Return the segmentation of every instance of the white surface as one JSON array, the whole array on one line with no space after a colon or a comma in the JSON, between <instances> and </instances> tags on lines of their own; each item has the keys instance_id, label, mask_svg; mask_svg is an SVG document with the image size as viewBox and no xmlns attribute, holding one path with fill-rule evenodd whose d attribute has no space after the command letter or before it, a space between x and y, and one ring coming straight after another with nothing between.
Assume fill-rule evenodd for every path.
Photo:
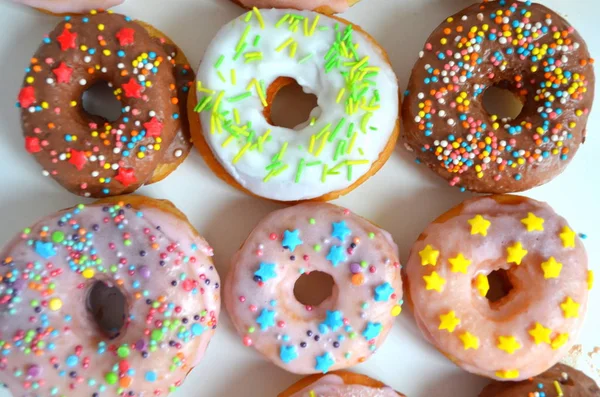
<instances>
[{"instance_id":1,"label":"white surface","mask_svg":"<svg viewBox=\"0 0 600 397\"><path fill-rule=\"evenodd\" d=\"M57 22L56 18L2 2L0 6L0 55L0 137L0 244L4 243L18 231L48 213L83 201L64 190L50 178L43 177L39 165L24 151L18 112L14 105L26 65L43 37ZM423 167L414 165L412 157L399 148L378 174L352 193L336 202L370 219L392 233L400 248L401 258L405 263L412 242L430 221L447 209L471 195L446 186L445 182ZM139 193L172 200L215 248L217 265L222 278L226 276L232 254L259 220L280 205L246 196L223 183L210 172L198 154L193 152L178 170L161 183L141 189ZM375 377L412 397L427 396L475 396L487 381L460 370L424 341L407 309L400 317L382 348L373 358L353 370ZM266 361L252 349L244 347L225 313L220 317L220 325L203 361L190 375L175 397L191 396L200 397L240 396L255 397L274 396L300 377L287 373ZM364 0L342 16L364 27L387 49L400 81L400 87L405 87L413 62L430 32L447 16L470 4L474 0ZM600 278L600 182L598 161L600 146L600 105L596 104L590 119L587 142L564 173L547 185L524 194L548 202L578 231L589 235L586 241L591 267ZM241 9L227 0L128 0L117 11L154 24L178 43L185 51L193 67L197 66L207 45L220 26L241 13ZM595 0L545 0L545 4L564 14L588 41L592 56L600 57L600 3ZM583 344L579 362L584 367L594 360L600 369L600 353L590 358L587 353L600 344L600 286L592 290L586 322L579 343ZM588 369L589 374L599 377L598 369ZM0 397L7 397L8 393L0 390Z\"/></svg>"}]
</instances>

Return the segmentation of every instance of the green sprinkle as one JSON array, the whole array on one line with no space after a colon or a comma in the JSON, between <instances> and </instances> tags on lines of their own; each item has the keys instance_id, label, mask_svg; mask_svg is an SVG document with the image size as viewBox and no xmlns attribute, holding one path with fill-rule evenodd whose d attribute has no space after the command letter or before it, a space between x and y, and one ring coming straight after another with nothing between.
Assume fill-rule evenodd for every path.
<instances>
[{"instance_id":1,"label":"green sprinkle","mask_svg":"<svg viewBox=\"0 0 600 397\"><path fill-rule=\"evenodd\" d=\"M298 61L299 64L302 64L306 62L314 56L312 55L314 54L310 53L309 54L305 56Z\"/></svg>"},{"instance_id":2,"label":"green sprinkle","mask_svg":"<svg viewBox=\"0 0 600 397\"><path fill-rule=\"evenodd\" d=\"M107 384L112 385L116 384L118 380L118 376L117 374L113 372L110 372L105 375L105 380Z\"/></svg>"},{"instance_id":3,"label":"green sprinkle","mask_svg":"<svg viewBox=\"0 0 600 397\"><path fill-rule=\"evenodd\" d=\"M338 142L334 156L334 161L337 161L338 157L343 154L345 150L346 142L345 140L339 140Z\"/></svg>"},{"instance_id":4,"label":"green sprinkle","mask_svg":"<svg viewBox=\"0 0 600 397\"><path fill-rule=\"evenodd\" d=\"M220 71L217 71L218 76L221 81L225 83L228 81L226 79Z\"/></svg>"},{"instance_id":5,"label":"green sprinkle","mask_svg":"<svg viewBox=\"0 0 600 397\"><path fill-rule=\"evenodd\" d=\"M372 239L375 237L375 233L371 232L369 232L368 236L371 240Z\"/></svg>"},{"instance_id":6,"label":"green sprinkle","mask_svg":"<svg viewBox=\"0 0 600 397\"><path fill-rule=\"evenodd\" d=\"M260 35L256 35L253 41L253 46L256 47L257 47L260 41L261 37Z\"/></svg>"},{"instance_id":7,"label":"green sprinkle","mask_svg":"<svg viewBox=\"0 0 600 397\"><path fill-rule=\"evenodd\" d=\"M235 69L231 69L230 73L231 77L231 81L232 85L236 85L236 73Z\"/></svg>"},{"instance_id":8,"label":"green sprinkle","mask_svg":"<svg viewBox=\"0 0 600 397\"><path fill-rule=\"evenodd\" d=\"M323 164L323 169L321 177L321 182L324 183L326 179L327 175L328 168L327 164Z\"/></svg>"},{"instance_id":9,"label":"green sprinkle","mask_svg":"<svg viewBox=\"0 0 600 397\"><path fill-rule=\"evenodd\" d=\"M282 165L282 162L278 161L276 161L270 164L266 167L265 166L265 170L269 171Z\"/></svg>"},{"instance_id":10,"label":"green sprinkle","mask_svg":"<svg viewBox=\"0 0 600 397\"><path fill-rule=\"evenodd\" d=\"M368 262L363 260L363 261L360 262L361 267L366 268L368 266Z\"/></svg>"},{"instance_id":11,"label":"green sprinkle","mask_svg":"<svg viewBox=\"0 0 600 397\"><path fill-rule=\"evenodd\" d=\"M248 333L253 333L255 332L255 328L256 327L252 326L248 328Z\"/></svg>"},{"instance_id":12,"label":"green sprinkle","mask_svg":"<svg viewBox=\"0 0 600 397\"><path fill-rule=\"evenodd\" d=\"M301 176L305 166L305 162L304 158L301 158L298 165L297 170L295 177L295 183L299 183L301 178Z\"/></svg>"},{"instance_id":13,"label":"green sprinkle","mask_svg":"<svg viewBox=\"0 0 600 397\"><path fill-rule=\"evenodd\" d=\"M285 14L275 25L276 28L278 28L285 22L289 19L290 15L291 14Z\"/></svg>"},{"instance_id":14,"label":"green sprinkle","mask_svg":"<svg viewBox=\"0 0 600 397\"><path fill-rule=\"evenodd\" d=\"M263 182L267 182L272 178L277 176L287 169L289 166L287 163L279 168L271 171L269 173L263 180Z\"/></svg>"},{"instance_id":15,"label":"green sprinkle","mask_svg":"<svg viewBox=\"0 0 600 397\"><path fill-rule=\"evenodd\" d=\"M314 245L313 249L315 250L313 251L320 252L322 248L321 245L317 244L315 245Z\"/></svg>"},{"instance_id":16,"label":"green sprinkle","mask_svg":"<svg viewBox=\"0 0 600 397\"><path fill-rule=\"evenodd\" d=\"M250 10L246 15L244 19L244 20L246 23L249 22L252 17L252 13Z\"/></svg>"},{"instance_id":17,"label":"green sprinkle","mask_svg":"<svg viewBox=\"0 0 600 397\"><path fill-rule=\"evenodd\" d=\"M275 158L278 160L281 160L285 153L288 146L288 142L286 140L282 146L281 150L280 151L276 156Z\"/></svg>"},{"instance_id":18,"label":"green sprinkle","mask_svg":"<svg viewBox=\"0 0 600 397\"><path fill-rule=\"evenodd\" d=\"M352 165L347 165L347 180L350 181L352 180L352 174L353 170Z\"/></svg>"},{"instance_id":19,"label":"green sprinkle","mask_svg":"<svg viewBox=\"0 0 600 397\"><path fill-rule=\"evenodd\" d=\"M347 120L343 117L342 117L336 126L331 134L328 139L328 142L333 142L333 141L341 128L342 128L346 121Z\"/></svg>"},{"instance_id":20,"label":"green sprinkle","mask_svg":"<svg viewBox=\"0 0 600 397\"><path fill-rule=\"evenodd\" d=\"M310 218L309 221L310 224L312 225L316 224L316 220L314 218Z\"/></svg>"},{"instance_id":21,"label":"green sprinkle","mask_svg":"<svg viewBox=\"0 0 600 397\"><path fill-rule=\"evenodd\" d=\"M224 55L220 55L220 56L217 61L214 65L215 66L213 67L218 69L222 63L224 59Z\"/></svg>"},{"instance_id":22,"label":"green sprinkle","mask_svg":"<svg viewBox=\"0 0 600 397\"><path fill-rule=\"evenodd\" d=\"M360 127L362 132L365 133L366 133L367 125L370 119L373 115L373 113L372 112L368 112L364 114L361 120L361 124Z\"/></svg>"},{"instance_id":23,"label":"green sprinkle","mask_svg":"<svg viewBox=\"0 0 600 397\"><path fill-rule=\"evenodd\" d=\"M323 162L319 160L320 161L315 161L306 163L307 168L308 167L320 165Z\"/></svg>"},{"instance_id":24,"label":"green sprinkle","mask_svg":"<svg viewBox=\"0 0 600 397\"><path fill-rule=\"evenodd\" d=\"M313 125L315 124L317 120L316 117L313 116L310 121L309 125L311 126L315 126Z\"/></svg>"},{"instance_id":25,"label":"green sprinkle","mask_svg":"<svg viewBox=\"0 0 600 397\"><path fill-rule=\"evenodd\" d=\"M240 94L232 97L227 98L227 101L230 102L237 102L252 96L252 93L247 91L245 92ZM239 125L239 122L238 123Z\"/></svg>"},{"instance_id":26,"label":"green sprinkle","mask_svg":"<svg viewBox=\"0 0 600 397\"><path fill-rule=\"evenodd\" d=\"M118 348L117 353L120 358L125 358L129 356L130 352L130 350L128 346L127 345L123 345Z\"/></svg>"},{"instance_id":27,"label":"green sprinkle","mask_svg":"<svg viewBox=\"0 0 600 397\"><path fill-rule=\"evenodd\" d=\"M199 113L203 111L206 107L212 100L212 96L205 96L196 106L194 109L195 112Z\"/></svg>"},{"instance_id":28,"label":"green sprinkle","mask_svg":"<svg viewBox=\"0 0 600 397\"><path fill-rule=\"evenodd\" d=\"M248 149L250 147L251 143L249 142L243 146L233 159L231 163L236 164L242 157Z\"/></svg>"},{"instance_id":29,"label":"green sprinkle","mask_svg":"<svg viewBox=\"0 0 600 397\"><path fill-rule=\"evenodd\" d=\"M320 26L317 28L321 31L324 31L329 30L329 27L325 26Z\"/></svg>"},{"instance_id":30,"label":"green sprinkle","mask_svg":"<svg viewBox=\"0 0 600 397\"><path fill-rule=\"evenodd\" d=\"M52 241L55 243L60 243L64 240L65 236L64 232L60 231L54 231L51 236Z\"/></svg>"},{"instance_id":31,"label":"green sprinkle","mask_svg":"<svg viewBox=\"0 0 600 397\"><path fill-rule=\"evenodd\" d=\"M151 333L151 340L154 341L161 341L164 337L163 331L159 329L154 329Z\"/></svg>"},{"instance_id":32,"label":"green sprinkle","mask_svg":"<svg viewBox=\"0 0 600 397\"><path fill-rule=\"evenodd\" d=\"M250 30L251 26L249 25L247 25L238 42L235 49L237 50L235 51L240 51L241 48L246 44L245 41L248 34Z\"/></svg>"},{"instance_id":33,"label":"green sprinkle","mask_svg":"<svg viewBox=\"0 0 600 397\"><path fill-rule=\"evenodd\" d=\"M244 50L246 46L246 43L243 43L243 44L239 50L236 50L236 52L233 58L234 61L236 61Z\"/></svg>"},{"instance_id":34,"label":"green sprinkle","mask_svg":"<svg viewBox=\"0 0 600 397\"><path fill-rule=\"evenodd\" d=\"M350 138L353 134L354 123L351 122L348 126L347 132L346 135L347 138Z\"/></svg>"}]
</instances>

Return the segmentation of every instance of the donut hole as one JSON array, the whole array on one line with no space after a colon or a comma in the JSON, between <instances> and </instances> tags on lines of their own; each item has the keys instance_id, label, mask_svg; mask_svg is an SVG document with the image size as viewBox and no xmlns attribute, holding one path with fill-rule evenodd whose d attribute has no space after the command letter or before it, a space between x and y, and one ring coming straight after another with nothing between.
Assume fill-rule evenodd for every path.
<instances>
[{"instance_id":1,"label":"donut hole","mask_svg":"<svg viewBox=\"0 0 600 397\"><path fill-rule=\"evenodd\" d=\"M110 339L113 339L119 336L125 323L126 313L126 305L127 299L120 289L114 286L111 286L102 281L96 281L89 289L87 300L87 309L99 332Z\"/></svg>"},{"instance_id":2,"label":"donut hole","mask_svg":"<svg viewBox=\"0 0 600 397\"><path fill-rule=\"evenodd\" d=\"M524 106L522 99L504 84L500 83L500 84L491 86L483 92L482 103L484 108L490 115L494 115L503 120L514 120L520 115Z\"/></svg>"},{"instance_id":3,"label":"donut hole","mask_svg":"<svg viewBox=\"0 0 600 397\"><path fill-rule=\"evenodd\" d=\"M498 269L491 272L488 276L489 289L486 297L490 304L496 303L506 297L512 291L514 287L510 279L508 270L503 269Z\"/></svg>"},{"instance_id":4,"label":"donut hole","mask_svg":"<svg viewBox=\"0 0 600 397\"><path fill-rule=\"evenodd\" d=\"M114 122L120 118L122 111L122 103L114 96L114 89L105 81L98 81L83 92L81 100L82 106L85 112L90 116L98 116L109 122Z\"/></svg>"},{"instance_id":5,"label":"donut hole","mask_svg":"<svg viewBox=\"0 0 600 397\"><path fill-rule=\"evenodd\" d=\"M267 91L267 101L270 105L265 108L265 116L267 120L271 125L285 128L292 129L309 122L311 117L311 113L318 105L316 96L305 92L295 79L287 77L279 77L270 85Z\"/></svg>"},{"instance_id":6,"label":"donut hole","mask_svg":"<svg viewBox=\"0 0 600 397\"><path fill-rule=\"evenodd\" d=\"M314 271L312 272L303 274L296 280L293 292L297 301L306 306L318 306L333 295L334 286L335 284L332 276L326 273L318 271Z\"/></svg>"}]
</instances>

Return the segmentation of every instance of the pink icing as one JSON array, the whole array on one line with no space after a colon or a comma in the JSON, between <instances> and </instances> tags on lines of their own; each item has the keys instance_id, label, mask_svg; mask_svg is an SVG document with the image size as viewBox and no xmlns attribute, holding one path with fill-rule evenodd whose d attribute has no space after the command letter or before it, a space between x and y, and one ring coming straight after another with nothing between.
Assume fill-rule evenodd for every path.
<instances>
[{"instance_id":1,"label":"pink icing","mask_svg":"<svg viewBox=\"0 0 600 397\"><path fill-rule=\"evenodd\" d=\"M553 211L547 204L528 199L520 204L500 204L489 197L466 201L458 216L444 222L430 224L413 247L406 268L410 293L418 326L429 341L465 370L491 378L523 380L543 372L564 356L575 341L583 320L588 296L587 256L581 241L575 236L575 247L565 247L560 236L568 222ZM506 269L514 288L500 301L492 303L478 292L476 279L479 274L486 275L497 269ZM563 264L558 278L545 278L541 265L551 257ZM527 252L520 265L508 263L507 247L511 247L518 241ZM485 236L471 233L471 225L467 222L479 214L491 223ZM452 272L449 260L460 253L472 261L466 273ZM434 270L447 281L440 292L426 289L426 282L423 277L430 275ZM537 344L529 331L534 329L536 321L552 331L549 337L555 348L545 340ZM428 244L440 252L436 265L423 265L420 253ZM530 213L544 219L543 231L529 231L521 221ZM439 329L441 322L440 316L453 311L460 322L452 332L447 329ZM578 317L566 318L560 305L568 298L579 304ZM514 337L521 347L512 353L498 347L500 336ZM479 339L479 349L467 348L459 337L468 331ZM568 334L568 340L562 345L558 334Z\"/></svg>"},{"instance_id":2,"label":"pink icing","mask_svg":"<svg viewBox=\"0 0 600 397\"><path fill-rule=\"evenodd\" d=\"M238 0L241 5L247 8L257 7L258 8L273 8L284 9L288 8L302 10L309 10L313 11L320 7L327 6L332 9L334 13L340 13L345 11L349 7L348 0Z\"/></svg>"},{"instance_id":3,"label":"pink icing","mask_svg":"<svg viewBox=\"0 0 600 397\"><path fill-rule=\"evenodd\" d=\"M204 239L198 237L188 224L168 213L152 208L109 207L96 204L63 211L45 218L19 235L0 252L0 344L3 354L0 359L0 381L6 383L15 397L33 392L37 395L122 395L167 395L170 388L178 387L190 369L200 361L217 324L220 307L219 277L212 263L212 250ZM100 331L86 307L91 285L100 280L111 285L116 285L126 298L126 321L119 334L111 340Z\"/></svg>"},{"instance_id":4,"label":"pink icing","mask_svg":"<svg viewBox=\"0 0 600 397\"><path fill-rule=\"evenodd\" d=\"M291 372L300 373L324 372L349 367L367 359L385 339L395 316L399 314L402 294L397 248L388 233L344 209L330 204L311 204L298 205L272 213L258 224L234 258L225 288L225 302L234 324L247 346L251 345L276 364ZM316 307L306 307L296 300L293 291L295 282L301 274L319 270L332 276L335 284L332 296ZM363 279L356 285L351 282L354 273L356 281Z\"/></svg>"},{"instance_id":5,"label":"pink icing","mask_svg":"<svg viewBox=\"0 0 600 397\"><path fill-rule=\"evenodd\" d=\"M12 0L15 2L30 6L32 7L44 9L54 13L86 12L92 10L103 9L105 10L111 7L121 4L125 0Z\"/></svg>"},{"instance_id":6,"label":"pink icing","mask_svg":"<svg viewBox=\"0 0 600 397\"><path fill-rule=\"evenodd\" d=\"M392 389L388 387L378 388L374 388L361 385L345 385L343 379L336 375L326 375L308 387L290 397L398 397L398 394Z\"/></svg>"}]
</instances>

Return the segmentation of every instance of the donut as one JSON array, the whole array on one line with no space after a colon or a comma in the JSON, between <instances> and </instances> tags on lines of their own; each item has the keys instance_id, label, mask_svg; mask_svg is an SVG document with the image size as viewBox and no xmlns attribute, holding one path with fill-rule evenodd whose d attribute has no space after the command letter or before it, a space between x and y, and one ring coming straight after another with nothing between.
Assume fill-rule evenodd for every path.
<instances>
[{"instance_id":1,"label":"donut","mask_svg":"<svg viewBox=\"0 0 600 397\"><path fill-rule=\"evenodd\" d=\"M253 195L279 201L330 200L349 192L378 171L393 152L399 129L398 119L399 103L396 78L385 52L374 40L358 27L345 20L325 16L314 12L273 9L263 11L255 9L223 26L206 50L197 74L197 92L189 99L191 129L193 142L215 174L231 185ZM295 81L307 92L318 96L318 105L311 113L310 120L292 129L272 125L270 115L272 102L279 89Z\"/></svg>"},{"instance_id":2,"label":"donut","mask_svg":"<svg viewBox=\"0 0 600 397\"><path fill-rule=\"evenodd\" d=\"M404 272L407 298L413 308L416 323L427 340L456 364L469 372L499 380L523 380L544 372L566 354L574 343L582 324L593 276L587 268L587 256L582 242L564 219L555 213L547 204L523 197L510 195L496 195L467 200L439 217L425 229L413 246Z\"/></svg>"},{"instance_id":3,"label":"donut","mask_svg":"<svg viewBox=\"0 0 600 397\"><path fill-rule=\"evenodd\" d=\"M247 9L251 9L255 7L260 8L267 8L290 9L315 11L326 15L330 15L343 12L361 0L358 0L286 0L232 0L237 4Z\"/></svg>"},{"instance_id":4,"label":"donut","mask_svg":"<svg viewBox=\"0 0 600 397\"><path fill-rule=\"evenodd\" d=\"M169 202L138 196L119 196L104 199L89 205L81 205L53 214L26 228L0 251L0 383L6 384L14 396L148 396L166 395L180 386L188 372L200 361L217 325L220 308L220 279L212 263L213 250L189 223L186 217Z\"/></svg>"},{"instance_id":5,"label":"donut","mask_svg":"<svg viewBox=\"0 0 600 397\"><path fill-rule=\"evenodd\" d=\"M81 13L88 12L92 10L104 9L105 10L109 8L123 3L125 0L13 0L13 2L33 7L43 12L56 15L71 13Z\"/></svg>"},{"instance_id":6,"label":"donut","mask_svg":"<svg viewBox=\"0 0 600 397\"><path fill-rule=\"evenodd\" d=\"M525 396L533 396L558 397L562 396L577 397L600 397L600 389L593 379L584 374L584 373L562 363L558 363L547 371L533 378L519 382L494 382L484 388L478 397L502 397Z\"/></svg>"},{"instance_id":7,"label":"donut","mask_svg":"<svg viewBox=\"0 0 600 397\"><path fill-rule=\"evenodd\" d=\"M228 312L245 346L252 346L275 364L290 372L301 374L322 373L345 368L367 360L384 341L396 317L401 312L402 296L402 283L400 274L397 247L388 233L346 209L327 203L304 203L271 213L258 224L235 255L225 284L224 297ZM313 273L327 274L332 282L331 294L319 304L303 304L295 292L300 280ZM317 294L316 284L308 284L309 298Z\"/></svg>"},{"instance_id":8,"label":"donut","mask_svg":"<svg viewBox=\"0 0 600 397\"><path fill-rule=\"evenodd\" d=\"M17 107L21 108L21 117L26 150L33 155L43 168L43 174L49 176L73 193L87 197L103 197L132 192L144 184L159 181L176 169L186 156L191 147L187 122L187 95L195 77L180 50L163 34L149 25L139 23L119 14L93 11L88 15L68 16L46 37L32 59L18 97ZM108 83L123 106L118 120L111 122L101 117L88 114L83 108L81 99L84 92L102 81Z\"/></svg>"},{"instance_id":9,"label":"donut","mask_svg":"<svg viewBox=\"0 0 600 397\"><path fill-rule=\"evenodd\" d=\"M403 144L417 155L417 163L423 163L452 185L475 192L504 193L523 191L548 182L565 169L585 139L587 122L594 96L594 76L593 63L584 40L568 22L547 7L527 1L486 1L473 5L446 19L430 36L413 69L405 96L402 111L404 123ZM499 117L488 112L483 105L484 94L489 87L503 88L513 93L524 104L521 113L514 119Z\"/></svg>"},{"instance_id":10,"label":"donut","mask_svg":"<svg viewBox=\"0 0 600 397\"><path fill-rule=\"evenodd\" d=\"M352 397L356 396L365 397L405 397L404 395L395 391L384 384L365 375L343 371L337 371L333 373L325 375L319 374L307 376L294 384L286 390L278 395L278 397Z\"/></svg>"}]
</instances>

